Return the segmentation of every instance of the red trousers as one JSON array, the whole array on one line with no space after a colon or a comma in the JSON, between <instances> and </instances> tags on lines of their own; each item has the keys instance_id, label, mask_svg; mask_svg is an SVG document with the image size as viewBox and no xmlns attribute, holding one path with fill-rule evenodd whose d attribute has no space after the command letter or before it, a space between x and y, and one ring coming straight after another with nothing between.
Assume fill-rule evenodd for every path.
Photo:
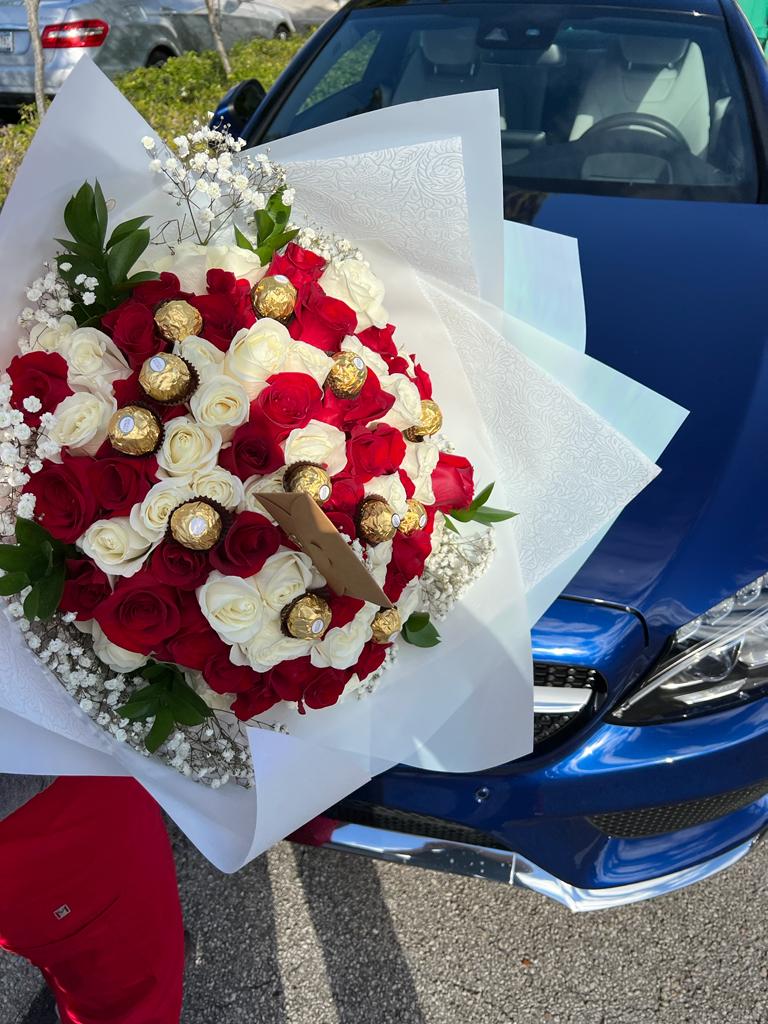
<instances>
[{"instance_id":1,"label":"red trousers","mask_svg":"<svg viewBox=\"0 0 768 1024\"><path fill-rule=\"evenodd\" d=\"M55 995L62 1022L69 1024L175 1024L180 1021L184 957L184 938L172 852L157 803L134 780L111 778L61 778L0 824L0 946L19 954L38 966Z\"/></svg>"}]
</instances>

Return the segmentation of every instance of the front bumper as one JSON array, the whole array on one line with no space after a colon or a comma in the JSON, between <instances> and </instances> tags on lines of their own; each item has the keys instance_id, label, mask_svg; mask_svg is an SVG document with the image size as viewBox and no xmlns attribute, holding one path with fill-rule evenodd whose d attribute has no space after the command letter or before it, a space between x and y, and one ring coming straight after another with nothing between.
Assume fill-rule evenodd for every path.
<instances>
[{"instance_id":1,"label":"front bumper","mask_svg":"<svg viewBox=\"0 0 768 1024\"><path fill-rule=\"evenodd\" d=\"M394 832L358 825L337 823L324 846L329 849L367 856L372 858L513 885L539 893L575 912L582 912L614 908L667 894L708 878L733 865L749 852L762 836L762 831L728 851L684 869L636 883L603 888L579 888L557 877L515 852Z\"/></svg>"}]
</instances>

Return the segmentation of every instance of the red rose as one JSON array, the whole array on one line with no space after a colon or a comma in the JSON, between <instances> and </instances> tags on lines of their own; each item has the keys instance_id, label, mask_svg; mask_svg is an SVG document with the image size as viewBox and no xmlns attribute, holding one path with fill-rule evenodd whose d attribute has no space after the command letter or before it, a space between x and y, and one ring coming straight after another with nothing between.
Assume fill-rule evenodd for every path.
<instances>
[{"instance_id":1,"label":"red rose","mask_svg":"<svg viewBox=\"0 0 768 1024\"><path fill-rule=\"evenodd\" d=\"M348 670L337 670L313 666L309 657L304 657L284 662L270 670L265 676L265 681L279 699L298 703L300 713L304 713L304 704L312 708L322 708L336 703L352 673Z\"/></svg>"},{"instance_id":2,"label":"red rose","mask_svg":"<svg viewBox=\"0 0 768 1024\"><path fill-rule=\"evenodd\" d=\"M319 709L331 706L337 703L352 674L352 670L339 670L327 668L321 670L306 687L303 694L303 704L312 709ZM299 712L303 711L300 703Z\"/></svg>"},{"instance_id":3,"label":"red rose","mask_svg":"<svg viewBox=\"0 0 768 1024\"><path fill-rule=\"evenodd\" d=\"M239 427L235 432L230 446L221 452L219 458L220 465L243 480L255 475L267 475L279 469L284 463L283 452L273 435L268 422L265 417L252 408L250 421Z\"/></svg>"},{"instance_id":4,"label":"red rose","mask_svg":"<svg viewBox=\"0 0 768 1024\"><path fill-rule=\"evenodd\" d=\"M352 399L340 398L334 395L330 388L326 390L323 401L322 419L347 432L357 424L363 424L382 418L395 403L395 397L383 390L376 375L369 370L365 383L359 395Z\"/></svg>"},{"instance_id":5,"label":"red rose","mask_svg":"<svg viewBox=\"0 0 768 1024\"><path fill-rule=\"evenodd\" d=\"M251 511L245 511L238 515L220 543L210 553L210 565L225 575L236 576L246 578L259 572L267 559L277 551L281 542L281 533L270 521L263 516Z\"/></svg>"},{"instance_id":6,"label":"red rose","mask_svg":"<svg viewBox=\"0 0 768 1024\"><path fill-rule=\"evenodd\" d=\"M361 425L354 428L347 443L347 469L355 478L364 482L376 477L396 472L401 464L406 452L406 446L401 432L390 426L379 423L373 429Z\"/></svg>"},{"instance_id":7,"label":"red rose","mask_svg":"<svg viewBox=\"0 0 768 1024\"><path fill-rule=\"evenodd\" d=\"M398 471L398 475L405 492L407 498L412 498L415 492L415 483L405 471L401 469Z\"/></svg>"},{"instance_id":8,"label":"red rose","mask_svg":"<svg viewBox=\"0 0 768 1024\"><path fill-rule=\"evenodd\" d=\"M92 619L96 608L110 595L111 590L107 576L88 558L66 559L66 578L63 592L59 607L61 613L74 612L78 620L87 620Z\"/></svg>"},{"instance_id":9,"label":"red rose","mask_svg":"<svg viewBox=\"0 0 768 1024\"><path fill-rule=\"evenodd\" d=\"M195 595L190 591L185 591L178 594L178 604L180 619L178 630L156 649L156 653L162 660L171 662L189 669L201 671L210 659L223 651L228 653L229 648L212 628L202 613Z\"/></svg>"},{"instance_id":10,"label":"red rose","mask_svg":"<svg viewBox=\"0 0 768 1024\"><path fill-rule=\"evenodd\" d=\"M179 605L179 592L174 588L159 583L149 570L144 569L132 577L119 580L113 592L97 609L94 617L110 641L128 650L148 655L176 636L181 626L181 613Z\"/></svg>"},{"instance_id":11,"label":"red rose","mask_svg":"<svg viewBox=\"0 0 768 1024\"><path fill-rule=\"evenodd\" d=\"M260 392L254 404L260 410L271 425L274 436L279 440L284 439L293 429L303 427L319 413L323 391L312 377L305 373L287 372L276 374L269 378L267 387Z\"/></svg>"},{"instance_id":12,"label":"red rose","mask_svg":"<svg viewBox=\"0 0 768 1024\"><path fill-rule=\"evenodd\" d=\"M357 315L351 308L341 301L326 295L318 284L310 284L300 292L294 317L289 326L291 336L328 352L337 351L343 339L355 331L357 323Z\"/></svg>"},{"instance_id":13,"label":"red rose","mask_svg":"<svg viewBox=\"0 0 768 1024\"><path fill-rule=\"evenodd\" d=\"M166 343L155 331L155 325L153 313L147 306L133 299L129 299L120 306L106 314L102 319L102 324L105 329L111 332L113 340L133 369L140 369L145 360L165 348Z\"/></svg>"},{"instance_id":14,"label":"red rose","mask_svg":"<svg viewBox=\"0 0 768 1024\"><path fill-rule=\"evenodd\" d=\"M376 643L370 640L364 647L360 657L354 668L354 672L362 681L383 665L389 645Z\"/></svg>"},{"instance_id":15,"label":"red rose","mask_svg":"<svg viewBox=\"0 0 768 1024\"><path fill-rule=\"evenodd\" d=\"M257 690L263 685L262 681L263 677L248 666L235 666L229 659L229 647L223 643L223 649L208 659L203 669L203 674L207 683L215 692L223 694L247 694ZM268 708L277 701L275 696ZM268 709L263 706L262 711Z\"/></svg>"},{"instance_id":16,"label":"red rose","mask_svg":"<svg viewBox=\"0 0 768 1024\"><path fill-rule=\"evenodd\" d=\"M222 351L227 351L234 336L239 330L252 326L256 319L250 301L249 287L247 281L238 281L231 272L219 270L210 270L207 276L208 294L204 296L188 296L187 301L201 313L203 324L200 335Z\"/></svg>"},{"instance_id":17,"label":"red rose","mask_svg":"<svg viewBox=\"0 0 768 1024\"><path fill-rule=\"evenodd\" d=\"M53 413L62 400L73 393L67 382L68 367L63 357L57 353L31 352L24 355L16 356L10 363L7 371L11 379L12 390L11 403L13 408L22 412L28 424L35 427L39 426L41 415L47 412ZM42 408L34 413L28 412L23 405L23 399L33 396L39 398Z\"/></svg>"},{"instance_id":18,"label":"red rose","mask_svg":"<svg viewBox=\"0 0 768 1024\"><path fill-rule=\"evenodd\" d=\"M131 297L135 300L145 305L154 311L158 305L164 302L180 298L186 298L186 294L181 291L180 282L176 275L168 272L162 272L157 280L143 283L134 288Z\"/></svg>"},{"instance_id":19,"label":"red rose","mask_svg":"<svg viewBox=\"0 0 768 1024\"><path fill-rule=\"evenodd\" d=\"M421 399L432 399L432 383L429 374L425 371L421 365L414 360L414 381L419 391Z\"/></svg>"},{"instance_id":20,"label":"red rose","mask_svg":"<svg viewBox=\"0 0 768 1024\"><path fill-rule=\"evenodd\" d=\"M115 456L110 445L110 455L93 460L90 477L95 497L100 509L113 515L128 515L133 505L141 502L157 479L156 473L157 463L155 457L137 458Z\"/></svg>"},{"instance_id":21,"label":"red rose","mask_svg":"<svg viewBox=\"0 0 768 1024\"><path fill-rule=\"evenodd\" d=\"M267 683L262 681L247 692L240 695L232 705L232 710L238 719L246 721L272 708L280 699L272 690Z\"/></svg>"},{"instance_id":22,"label":"red rose","mask_svg":"<svg viewBox=\"0 0 768 1024\"><path fill-rule=\"evenodd\" d=\"M276 253L267 271L268 276L284 275L298 289L317 281L325 269L326 261L311 251L302 248L294 243L290 243L283 254Z\"/></svg>"},{"instance_id":23,"label":"red rose","mask_svg":"<svg viewBox=\"0 0 768 1024\"><path fill-rule=\"evenodd\" d=\"M85 457L74 457L63 451L61 464L45 461L40 472L33 474L23 490L36 496L35 517L55 539L68 543L74 543L97 518L97 506L90 480L90 474L93 460Z\"/></svg>"},{"instance_id":24,"label":"red rose","mask_svg":"<svg viewBox=\"0 0 768 1024\"><path fill-rule=\"evenodd\" d=\"M332 488L331 498L322 506L327 515L329 511L337 511L352 515L364 496L364 489L361 481L346 473L341 473L331 478Z\"/></svg>"},{"instance_id":25,"label":"red rose","mask_svg":"<svg viewBox=\"0 0 768 1024\"><path fill-rule=\"evenodd\" d=\"M422 575L426 560L431 551L431 535L425 530L420 530L408 535L397 532L393 540L392 556L388 566L384 590L392 602L398 600L405 586L413 579Z\"/></svg>"},{"instance_id":26,"label":"red rose","mask_svg":"<svg viewBox=\"0 0 768 1024\"><path fill-rule=\"evenodd\" d=\"M173 540L165 540L153 552L150 565L151 571L159 583L174 587L180 590L193 590L205 583L210 571L207 552L191 550Z\"/></svg>"},{"instance_id":27,"label":"red rose","mask_svg":"<svg viewBox=\"0 0 768 1024\"><path fill-rule=\"evenodd\" d=\"M357 529L353 519L348 513L326 509L325 507L323 510L330 521L339 532L346 535L351 540L357 539Z\"/></svg>"},{"instance_id":28,"label":"red rose","mask_svg":"<svg viewBox=\"0 0 768 1024\"><path fill-rule=\"evenodd\" d=\"M393 339L395 328L393 325L389 324L382 328L372 326L361 332L357 336L362 343L367 347L378 353L386 359L397 357L398 353L397 347Z\"/></svg>"},{"instance_id":29,"label":"red rose","mask_svg":"<svg viewBox=\"0 0 768 1024\"><path fill-rule=\"evenodd\" d=\"M349 596L345 596L331 595L328 600L332 615L330 629L341 628L350 623L364 606L365 602L356 598Z\"/></svg>"},{"instance_id":30,"label":"red rose","mask_svg":"<svg viewBox=\"0 0 768 1024\"><path fill-rule=\"evenodd\" d=\"M467 508L473 499L474 493L473 466L465 457L445 453L441 453L431 479L433 491L435 496L435 506L442 511L449 511Z\"/></svg>"}]
</instances>

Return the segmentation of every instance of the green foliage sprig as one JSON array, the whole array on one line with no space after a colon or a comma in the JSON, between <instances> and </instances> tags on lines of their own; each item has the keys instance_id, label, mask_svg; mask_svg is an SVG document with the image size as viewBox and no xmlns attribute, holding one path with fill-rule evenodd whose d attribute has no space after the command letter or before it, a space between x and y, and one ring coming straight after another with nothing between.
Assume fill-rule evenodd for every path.
<instances>
[{"instance_id":1,"label":"green foliage sprig","mask_svg":"<svg viewBox=\"0 0 768 1024\"><path fill-rule=\"evenodd\" d=\"M15 532L17 544L0 544L0 568L6 573L0 580L0 595L5 596L16 594L28 587L32 587L23 604L25 617L29 620L50 618L61 602L65 579L65 560L72 550L69 546L53 538L43 527L31 520L19 518L16 523Z\"/></svg>"},{"instance_id":2,"label":"green foliage sprig","mask_svg":"<svg viewBox=\"0 0 768 1024\"><path fill-rule=\"evenodd\" d=\"M109 217L107 205L100 185L97 180L93 187L87 181L66 205L64 213L65 224L72 237L68 239L56 239L65 251L57 259L59 274L66 283L74 305L72 314L80 327L95 323L106 313L124 300L129 289L143 282L157 279L158 275L152 272L144 272L130 275L130 271L149 245L151 233L144 226L149 217L138 217L119 224L107 239ZM90 290L75 282L82 275L97 282ZM82 301L83 292L91 291L96 298L89 305Z\"/></svg>"},{"instance_id":3,"label":"green foliage sprig","mask_svg":"<svg viewBox=\"0 0 768 1024\"><path fill-rule=\"evenodd\" d=\"M144 667L134 674L134 679L143 679L149 684L134 692L126 703L117 709L122 716L132 721L146 721L153 718L153 723L145 739L145 746L149 752L154 753L178 726L198 726L213 714L212 710L198 694L187 683L180 669L175 664L155 662Z\"/></svg>"},{"instance_id":4,"label":"green foliage sprig","mask_svg":"<svg viewBox=\"0 0 768 1024\"><path fill-rule=\"evenodd\" d=\"M438 645L441 641L440 635L436 627L432 623L428 612L413 612L403 626L402 631L402 636L405 641L420 648L430 648Z\"/></svg>"},{"instance_id":5,"label":"green foliage sprig","mask_svg":"<svg viewBox=\"0 0 768 1024\"><path fill-rule=\"evenodd\" d=\"M298 229L288 229L287 225L290 221L291 207L284 202L284 188L281 188L271 196L264 209L256 212L254 219L257 237L255 246L242 231L235 227L236 244L240 247L256 253L263 265L268 264L275 252L287 245L298 233Z\"/></svg>"},{"instance_id":6,"label":"green foliage sprig","mask_svg":"<svg viewBox=\"0 0 768 1024\"><path fill-rule=\"evenodd\" d=\"M477 494L468 508L450 511L446 514L445 525L454 532L459 532L450 520L462 523L476 522L488 526L511 519L518 513L488 506L487 502L491 495L495 484L492 482Z\"/></svg>"}]
</instances>

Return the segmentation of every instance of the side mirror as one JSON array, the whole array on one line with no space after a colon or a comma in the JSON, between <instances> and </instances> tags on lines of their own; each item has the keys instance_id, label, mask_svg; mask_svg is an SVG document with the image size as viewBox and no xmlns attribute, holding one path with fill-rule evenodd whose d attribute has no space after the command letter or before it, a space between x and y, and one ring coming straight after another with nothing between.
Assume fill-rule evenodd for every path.
<instances>
[{"instance_id":1,"label":"side mirror","mask_svg":"<svg viewBox=\"0 0 768 1024\"><path fill-rule=\"evenodd\" d=\"M266 91L260 82L256 79L248 79L231 88L218 105L210 122L210 127L228 131L235 136L239 136L265 97Z\"/></svg>"}]
</instances>

